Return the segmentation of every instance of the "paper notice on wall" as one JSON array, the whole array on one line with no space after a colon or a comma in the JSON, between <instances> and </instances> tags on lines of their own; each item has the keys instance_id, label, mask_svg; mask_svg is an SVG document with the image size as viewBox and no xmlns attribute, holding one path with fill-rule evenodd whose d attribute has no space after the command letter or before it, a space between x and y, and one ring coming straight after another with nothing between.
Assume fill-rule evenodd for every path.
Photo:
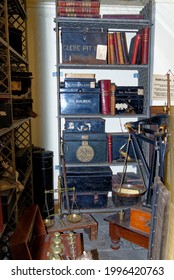
<instances>
[{"instance_id":1,"label":"paper notice on wall","mask_svg":"<svg viewBox=\"0 0 174 280\"><path fill-rule=\"evenodd\" d=\"M167 93L168 89L167 80L167 75L155 75L153 76L152 91L152 100L155 101L162 101L163 103L167 103ZM174 100L174 76L172 75L170 75L169 78L170 78L169 82L170 88L169 86L170 94L170 100L173 104Z\"/></svg>"}]
</instances>

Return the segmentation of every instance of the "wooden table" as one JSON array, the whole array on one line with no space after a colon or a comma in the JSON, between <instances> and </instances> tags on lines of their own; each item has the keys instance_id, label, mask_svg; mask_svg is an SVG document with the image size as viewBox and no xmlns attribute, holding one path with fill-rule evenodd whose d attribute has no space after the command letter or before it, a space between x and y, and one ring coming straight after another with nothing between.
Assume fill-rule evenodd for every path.
<instances>
[{"instance_id":1,"label":"wooden table","mask_svg":"<svg viewBox=\"0 0 174 280\"><path fill-rule=\"evenodd\" d=\"M69 231L73 231L77 229L84 229L84 230L89 236L90 240L96 240L98 235L98 225L97 221L90 215L88 214L82 215L82 219L80 222L74 223L68 221L66 217L65 217L60 220L59 216L55 218L55 222L53 226L49 228L48 229L48 233L51 233L57 231L62 232Z\"/></svg>"},{"instance_id":2,"label":"wooden table","mask_svg":"<svg viewBox=\"0 0 174 280\"><path fill-rule=\"evenodd\" d=\"M130 212L128 211L126 211L124 216L123 219L120 219L119 213L109 216L104 219L105 220L109 222L109 233L111 240L112 243L111 248L115 250L119 249L120 247L120 238L123 238L129 241L147 249L148 249L149 241L149 234L131 227L130 224Z\"/></svg>"}]
</instances>

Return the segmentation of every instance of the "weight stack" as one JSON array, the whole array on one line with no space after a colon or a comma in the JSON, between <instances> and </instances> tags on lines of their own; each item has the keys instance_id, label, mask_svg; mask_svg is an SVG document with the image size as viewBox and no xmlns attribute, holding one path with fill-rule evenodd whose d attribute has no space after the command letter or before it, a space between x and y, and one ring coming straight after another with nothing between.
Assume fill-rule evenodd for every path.
<instances>
[{"instance_id":1,"label":"weight stack","mask_svg":"<svg viewBox=\"0 0 174 280\"><path fill-rule=\"evenodd\" d=\"M44 219L49 215L55 214L54 213L54 196L53 192L45 194L46 191L53 191L53 153L52 151L48 151L40 148L41 149L33 149L32 155L33 161L33 179L34 199L34 203L39 205L37 206L39 206L42 217Z\"/></svg>"}]
</instances>

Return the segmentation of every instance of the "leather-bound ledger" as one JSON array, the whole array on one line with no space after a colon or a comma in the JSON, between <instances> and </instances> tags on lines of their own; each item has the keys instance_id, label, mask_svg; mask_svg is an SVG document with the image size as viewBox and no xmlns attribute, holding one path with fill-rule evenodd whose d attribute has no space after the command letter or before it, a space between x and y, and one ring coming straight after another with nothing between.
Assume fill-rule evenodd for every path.
<instances>
[{"instance_id":1,"label":"leather-bound ledger","mask_svg":"<svg viewBox=\"0 0 174 280\"><path fill-rule=\"evenodd\" d=\"M111 80L106 80L107 79L103 80L100 80L100 86L101 102L101 113L104 115L110 115L111 113Z\"/></svg>"},{"instance_id":2,"label":"leather-bound ledger","mask_svg":"<svg viewBox=\"0 0 174 280\"><path fill-rule=\"evenodd\" d=\"M112 83L111 86L111 115L115 115L116 100L116 87L115 83Z\"/></svg>"},{"instance_id":3,"label":"leather-bound ledger","mask_svg":"<svg viewBox=\"0 0 174 280\"><path fill-rule=\"evenodd\" d=\"M108 145L108 163L112 163L112 135L110 134L107 135Z\"/></svg>"},{"instance_id":4,"label":"leather-bound ledger","mask_svg":"<svg viewBox=\"0 0 174 280\"><path fill-rule=\"evenodd\" d=\"M110 62L109 64L115 64L115 55L114 46L114 42L113 33L108 33L108 45L110 57L109 63Z\"/></svg>"},{"instance_id":5,"label":"leather-bound ledger","mask_svg":"<svg viewBox=\"0 0 174 280\"><path fill-rule=\"evenodd\" d=\"M116 64L120 64L119 54L118 49L118 45L116 32L113 33L114 46L115 56Z\"/></svg>"},{"instance_id":6,"label":"leather-bound ledger","mask_svg":"<svg viewBox=\"0 0 174 280\"><path fill-rule=\"evenodd\" d=\"M121 37L120 32L116 32L117 37L118 49L119 56L120 64L124 64L123 49L122 51Z\"/></svg>"},{"instance_id":7,"label":"leather-bound ledger","mask_svg":"<svg viewBox=\"0 0 174 280\"><path fill-rule=\"evenodd\" d=\"M131 40L129 52L129 56L130 64L137 64L138 52L138 51L140 47L141 39L141 33L137 33Z\"/></svg>"},{"instance_id":8,"label":"leather-bound ledger","mask_svg":"<svg viewBox=\"0 0 174 280\"><path fill-rule=\"evenodd\" d=\"M100 2L97 0L91 0L93 1L89 0L82 1L76 0L58 0L57 2L57 6L60 7L100 7Z\"/></svg>"},{"instance_id":9,"label":"leather-bound ledger","mask_svg":"<svg viewBox=\"0 0 174 280\"><path fill-rule=\"evenodd\" d=\"M148 60L149 48L149 38L150 28L148 27L144 27L142 30L142 44L141 59L141 64L148 64Z\"/></svg>"},{"instance_id":10,"label":"leather-bound ledger","mask_svg":"<svg viewBox=\"0 0 174 280\"><path fill-rule=\"evenodd\" d=\"M60 6L59 8L58 6L58 12L61 13L68 13L66 14L72 13L79 14L77 13L92 14L99 14L100 10L99 12L99 7L84 7L86 6L78 7L79 6L71 7L64 7Z\"/></svg>"},{"instance_id":11,"label":"leather-bound ledger","mask_svg":"<svg viewBox=\"0 0 174 280\"><path fill-rule=\"evenodd\" d=\"M128 48L127 43L126 32L121 32L120 35L122 48L124 61L124 64L129 64L129 59Z\"/></svg>"}]
</instances>

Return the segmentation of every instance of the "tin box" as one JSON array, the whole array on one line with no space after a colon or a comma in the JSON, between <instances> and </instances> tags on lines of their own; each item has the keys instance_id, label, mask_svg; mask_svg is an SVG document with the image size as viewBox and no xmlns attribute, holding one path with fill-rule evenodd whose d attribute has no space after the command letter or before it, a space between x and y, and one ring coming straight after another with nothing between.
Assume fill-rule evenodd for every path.
<instances>
[{"instance_id":1,"label":"tin box","mask_svg":"<svg viewBox=\"0 0 174 280\"><path fill-rule=\"evenodd\" d=\"M107 162L107 134L105 133L70 133L63 131L64 154L66 164L67 163L103 163Z\"/></svg>"}]
</instances>

